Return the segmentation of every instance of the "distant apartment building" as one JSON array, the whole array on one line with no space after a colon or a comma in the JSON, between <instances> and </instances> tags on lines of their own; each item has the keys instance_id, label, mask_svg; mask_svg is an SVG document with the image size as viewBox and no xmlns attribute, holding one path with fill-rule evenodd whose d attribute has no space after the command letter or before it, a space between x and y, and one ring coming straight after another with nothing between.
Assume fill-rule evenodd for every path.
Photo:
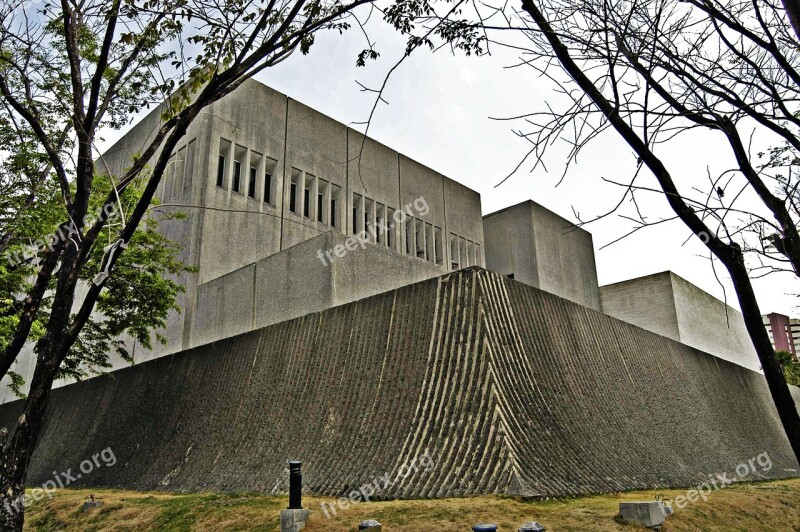
<instances>
[{"instance_id":1,"label":"distant apartment building","mask_svg":"<svg viewBox=\"0 0 800 532\"><path fill-rule=\"evenodd\" d=\"M776 350L788 351L797 358L798 349L800 351L800 319L793 319L781 314L775 313L772 313L762 316L764 324L768 332L771 343Z\"/></svg>"}]
</instances>

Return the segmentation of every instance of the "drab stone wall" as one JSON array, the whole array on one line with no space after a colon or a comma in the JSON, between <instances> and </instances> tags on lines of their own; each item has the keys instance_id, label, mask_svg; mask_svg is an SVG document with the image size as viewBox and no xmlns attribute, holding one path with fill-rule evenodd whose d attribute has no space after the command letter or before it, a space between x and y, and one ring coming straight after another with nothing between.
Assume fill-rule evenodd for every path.
<instances>
[{"instance_id":1,"label":"drab stone wall","mask_svg":"<svg viewBox=\"0 0 800 532\"><path fill-rule=\"evenodd\" d=\"M119 462L114 467L100 468L80 479L80 485L133 489L286 491L286 459L303 459L306 491L328 495L340 495L387 473L395 480L402 467L427 452L436 465L395 481L380 497L436 497L494 493L551 496L696 484L766 451L774 464L770 472L753 474L747 480L797 475L798 469L761 375L523 284L480 269L468 269L123 370L54 391L45 432L31 464L29 483L35 485L111 446ZM20 405L0 406L0 425L8 426Z\"/></svg>"}]
</instances>

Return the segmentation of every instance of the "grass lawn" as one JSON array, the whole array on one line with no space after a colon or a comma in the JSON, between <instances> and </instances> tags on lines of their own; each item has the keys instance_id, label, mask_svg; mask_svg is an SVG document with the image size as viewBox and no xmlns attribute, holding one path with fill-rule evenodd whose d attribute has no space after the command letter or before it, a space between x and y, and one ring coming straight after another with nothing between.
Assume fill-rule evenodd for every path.
<instances>
[{"instance_id":1,"label":"grass lawn","mask_svg":"<svg viewBox=\"0 0 800 532\"><path fill-rule=\"evenodd\" d=\"M472 525L482 522L497 523L500 531L515 531L523 522L536 520L545 525L548 531L577 530L605 531L645 529L618 523L614 520L620 500L653 500L658 493L669 499L686 494L686 490L659 490L552 500L524 500L507 497L485 497L454 499L375 502L355 504L327 519L320 508L320 503L334 503L332 498L303 497L304 506L312 510L307 531L356 531L359 521L370 518L379 520L387 531L471 531ZM251 494L179 494L67 489L57 491L52 498L34 502L27 511L26 530L159 530L178 531L279 530L279 511L287 505L287 498ZM800 478L782 481L734 485L712 493L707 499L691 503L668 518L663 531L729 530L752 531L800 531ZM80 508L91 493L104 502L102 508L83 513Z\"/></svg>"}]
</instances>

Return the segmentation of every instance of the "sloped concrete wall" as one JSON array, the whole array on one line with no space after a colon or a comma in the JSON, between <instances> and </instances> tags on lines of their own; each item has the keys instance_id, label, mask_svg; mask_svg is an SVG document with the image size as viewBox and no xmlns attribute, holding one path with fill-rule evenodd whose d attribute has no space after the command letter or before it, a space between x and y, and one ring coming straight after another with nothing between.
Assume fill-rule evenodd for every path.
<instances>
[{"instance_id":1,"label":"sloped concrete wall","mask_svg":"<svg viewBox=\"0 0 800 532\"><path fill-rule=\"evenodd\" d=\"M797 475L798 466L780 426L761 375L486 270L468 269L133 367L55 391L45 432L33 459L29 481L34 485L110 446L118 460L117 466L98 469L78 481L83 485L140 489L285 491L287 458L302 458L307 491L337 496L387 473L393 482L379 497L435 497L493 493L550 496L697 484L767 451L773 465L769 471L756 470L747 480ZM0 425L9 425L19 407L15 404L0 407ZM404 467L423 457L434 465L403 475Z\"/></svg>"}]
</instances>

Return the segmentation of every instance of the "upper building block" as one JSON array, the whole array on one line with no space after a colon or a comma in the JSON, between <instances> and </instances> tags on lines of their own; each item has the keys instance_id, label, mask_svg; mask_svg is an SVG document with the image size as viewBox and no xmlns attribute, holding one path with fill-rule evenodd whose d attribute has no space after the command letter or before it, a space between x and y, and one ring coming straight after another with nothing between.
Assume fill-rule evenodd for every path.
<instances>
[{"instance_id":1,"label":"upper building block","mask_svg":"<svg viewBox=\"0 0 800 532\"><path fill-rule=\"evenodd\" d=\"M600 288L604 313L724 359L756 371L760 370L760 364L748 333L741 313L670 271L655 274L604 286Z\"/></svg>"},{"instance_id":2,"label":"upper building block","mask_svg":"<svg viewBox=\"0 0 800 532\"><path fill-rule=\"evenodd\" d=\"M532 201L526 201L483 217L486 265L487 269L503 274L523 283L536 287L598 311L602 309L598 283L592 235L574 224Z\"/></svg>"}]
</instances>

